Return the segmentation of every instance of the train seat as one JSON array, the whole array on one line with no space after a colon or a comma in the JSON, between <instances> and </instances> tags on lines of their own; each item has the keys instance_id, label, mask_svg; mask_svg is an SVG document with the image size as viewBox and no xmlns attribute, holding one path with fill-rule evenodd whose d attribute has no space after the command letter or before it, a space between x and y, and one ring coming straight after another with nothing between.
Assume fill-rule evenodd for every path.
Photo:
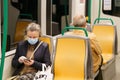
<instances>
[{"instance_id":1,"label":"train seat","mask_svg":"<svg viewBox=\"0 0 120 80\"><path fill-rule=\"evenodd\" d=\"M56 42L55 53L53 66L54 80L85 80L89 77L90 79L91 74L92 73L87 71L91 71L92 68L91 63L87 61L91 61L88 59L91 59L89 55L91 54L89 53L88 55L88 52L90 48L88 44L89 44L89 39L86 37L74 36L70 36L66 35L64 36L60 36L56 37ZM89 64L90 64L89 66L91 67L88 68L88 64Z\"/></svg>"},{"instance_id":2,"label":"train seat","mask_svg":"<svg viewBox=\"0 0 120 80\"><path fill-rule=\"evenodd\" d=\"M53 53L54 49L53 40L52 36L48 35L42 35L40 38L41 41L48 43L51 56L51 61L53 61Z\"/></svg>"},{"instance_id":3,"label":"train seat","mask_svg":"<svg viewBox=\"0 0 120 80\"><path fill-rule=\"evenodd\" d=\"M3 79L1 80L6 80L11 77L13 73L15 70L12 66L11 64L12 60L12 59L14 56L16 50L12 50L7 52L6 51L5 60L3 74Z\"/></svg>"},{"instance_id":4,"label":"train seat","mask_svg":"<svg viewBox=\"0 0 120 80\"><path fill-rule=\"evenodd\" d=\"M33 22L32 21L31 19L19 19L16 24L16 28L14 40L15 43L20 41L23 40L24 40L25 30L29 23Z\"/></svg>"},{"instance_id":5,"label":"train seat","mask_svg":"<svg viewBox=\"0 0 120 80\"><path fill-rule=\"evenodd\" d=\"M114 25L100 24L94 24L93 27L92 31L96 34L96 37L100 44L102 49L103 63L102 67L101 70L102 68L103 80L111 80L113 76L114 78L115 74L115 60L116 48L115 50L116 44L116 27ZM108 76L106 76L110 73L111 73L109 78ZM112 69L112 73L110 72Z\"/></svg>"},{"instance_id":6,"label":"train seat","mask_svg":"<svg viewBox=\"0 0 120 80\"><path fill-rule=\"evenodd\" d=\"M103 61L103 65L105 65L106 64L114 58L114 56L110 54L104 53L103 55L102 53Z\"/></svg>"}]
</instances>

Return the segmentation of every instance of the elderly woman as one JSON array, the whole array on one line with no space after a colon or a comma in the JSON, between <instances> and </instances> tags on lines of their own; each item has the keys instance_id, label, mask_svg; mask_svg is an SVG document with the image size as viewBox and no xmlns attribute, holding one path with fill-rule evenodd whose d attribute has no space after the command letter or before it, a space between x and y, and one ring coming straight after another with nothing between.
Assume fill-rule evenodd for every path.
<instances>
[{"instance_id":1,"label":"elderly woman","mask_svg":"<svg viewBox=\"0 0 120 80\"><path fill-rule=\"evenodd\" d=\"M27 28L26 31L26 39L18 44L17 47L15 55L12 61L12 65L15 69L16 67L16 70L13 75L23 75L19 77L18 76L18 80L33 80L33 78L35 75L35 74L38 70L42 70L42 63L46 64L47 65L51 65L50 54L48 46L48 44L43 42L38 48L35 52L31 59L30 58L33 52L36 49L37 45L42 41L39 41L39 37L41 36L40 26L38 24L34 23L30 23Z\"/></svg>"}]
</instances>

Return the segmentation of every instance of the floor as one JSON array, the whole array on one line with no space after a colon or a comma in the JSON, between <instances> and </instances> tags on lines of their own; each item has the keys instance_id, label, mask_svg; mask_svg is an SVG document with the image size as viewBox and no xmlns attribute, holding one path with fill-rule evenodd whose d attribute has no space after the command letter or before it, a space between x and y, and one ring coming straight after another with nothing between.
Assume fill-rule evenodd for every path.
<instances>
[{"instance_id":1,"label":"floor","mask_svg":"<svg viewBox=\"0 0 120 80\"><path fill-rule=\"evenodd\" d=\"M111 80L120 80L120 54L116 56L116 76Z\"/></svg>"}]
</instances>

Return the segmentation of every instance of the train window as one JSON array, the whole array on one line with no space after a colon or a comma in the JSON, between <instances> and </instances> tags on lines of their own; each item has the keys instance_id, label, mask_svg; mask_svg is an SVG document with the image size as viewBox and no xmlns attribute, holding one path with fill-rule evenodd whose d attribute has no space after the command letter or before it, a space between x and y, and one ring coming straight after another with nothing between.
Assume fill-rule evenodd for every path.
<instances>
[{"instance_id":1,"label":"train window","mask_svg":"<svg viewBox=\"0 0 120 80\"><path fill-rule=\"evenodd\" d=\"M65 20L64 16L65 18L65 16L69 16L69 0L52 0L52 23L53 31L52 29L53 33L51 34L56 35L60 33L61 33L62 27L64 27L64 26L66 22L64 22Z\"/></svg>"},{"instance_id":2,"label":"train window","mask_svg":"<svg viewBox=\"0 0 120 80\"><path fill-rule=\"evenodd\" d=\"M25 21L23 22L28 21L33 21L38 22L38 11L39 13L38 5L38 1L40 5L40 2L37 0L9 0L8 3L8 11L9 9L8 14L8 26L7 39L6 43L7 43L6 47L6 51L12 50L16 48L16 44L20 41L16 42L18 41L15 42L15 36L17 33L17 29L16 31L17 27L17 23L20 21ZM3 2L1 2L0 5L1 4L1 21L0 25L1 23L1 29L0 33L1 33L0 39L1 37L0 43L1 43L2 43L3 35L4 34L3 31L3 13L2 15L3 11L3 3L2 5L1 3L4 2L3 1L4 0L0 0ZM24 25L23 23L22 25ZM19 26L21 26L20 24ZM22 26L21 28L23 28ZM1 44L0 45L3 45Z\"/></svg>"},{"instance_id":3,"label":"train window","mask_svg":"<svg viewBox=\"0 0 120 80\"><path fill-rule=\"evenodd\" d=\"M37 20L37 10L38 0L11 0L11 4L15 7L20 10L20 14L28 14L28 16L24 15L20 15L19 17L22 18L31 18L32 15L32 19L35 20ZM29 16L30 14L31 16Z\"/></svg>"},{"instance_id":4,"label":"train window","mask_svg":"<svg viewBox=\"0 0 120 80\"><path fill-rule=\"evenodd\" d=\"M120 0L103 0L103 9L102 9L104 14L107 14L120 17Z\"/></svg>"},{"instance_id":5,"label":"train window","mask_svg":"<svg viewBox=\"0 0 120 80\"><path fill-rule=\"evenodd\" d=\"M69 0L53 0L53 1L52 5L53 9L52 13L53 21L57 22L61 22L59 20L62 20L60 19L61 17L62 16L70 14L69 13ZM66 12L65 10L66 7Z\"/></svg>"}]
</instances>

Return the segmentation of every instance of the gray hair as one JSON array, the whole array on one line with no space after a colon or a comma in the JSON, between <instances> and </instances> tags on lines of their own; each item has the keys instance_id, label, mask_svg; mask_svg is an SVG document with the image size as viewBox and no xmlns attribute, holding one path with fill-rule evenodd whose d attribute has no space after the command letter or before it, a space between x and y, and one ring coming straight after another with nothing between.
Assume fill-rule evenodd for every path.
<instances>
[{"instance_id":1,"label":"gray hair","mask_svg":"<svg viewBox=\"0 0 120 80\"><path fill-rule=\"evenodd\" d=\"M33 22L27 25L29 26L26 28L26 32L31 31L38 31L41 37L41 32L40 25L36 23L33 23Z\"/></svg>"},{"instance_id":2,"label":"gray hair","mask_svg":"<svg viewBox=\"0 0 120 80\"><path fill-rule=\"evenodd\" d=\"M74 17L73 20L73 25L77 27L85 27L86 25L86 20L85 16L82 15L78 15Z\"/></svg>"}]
</instances>

